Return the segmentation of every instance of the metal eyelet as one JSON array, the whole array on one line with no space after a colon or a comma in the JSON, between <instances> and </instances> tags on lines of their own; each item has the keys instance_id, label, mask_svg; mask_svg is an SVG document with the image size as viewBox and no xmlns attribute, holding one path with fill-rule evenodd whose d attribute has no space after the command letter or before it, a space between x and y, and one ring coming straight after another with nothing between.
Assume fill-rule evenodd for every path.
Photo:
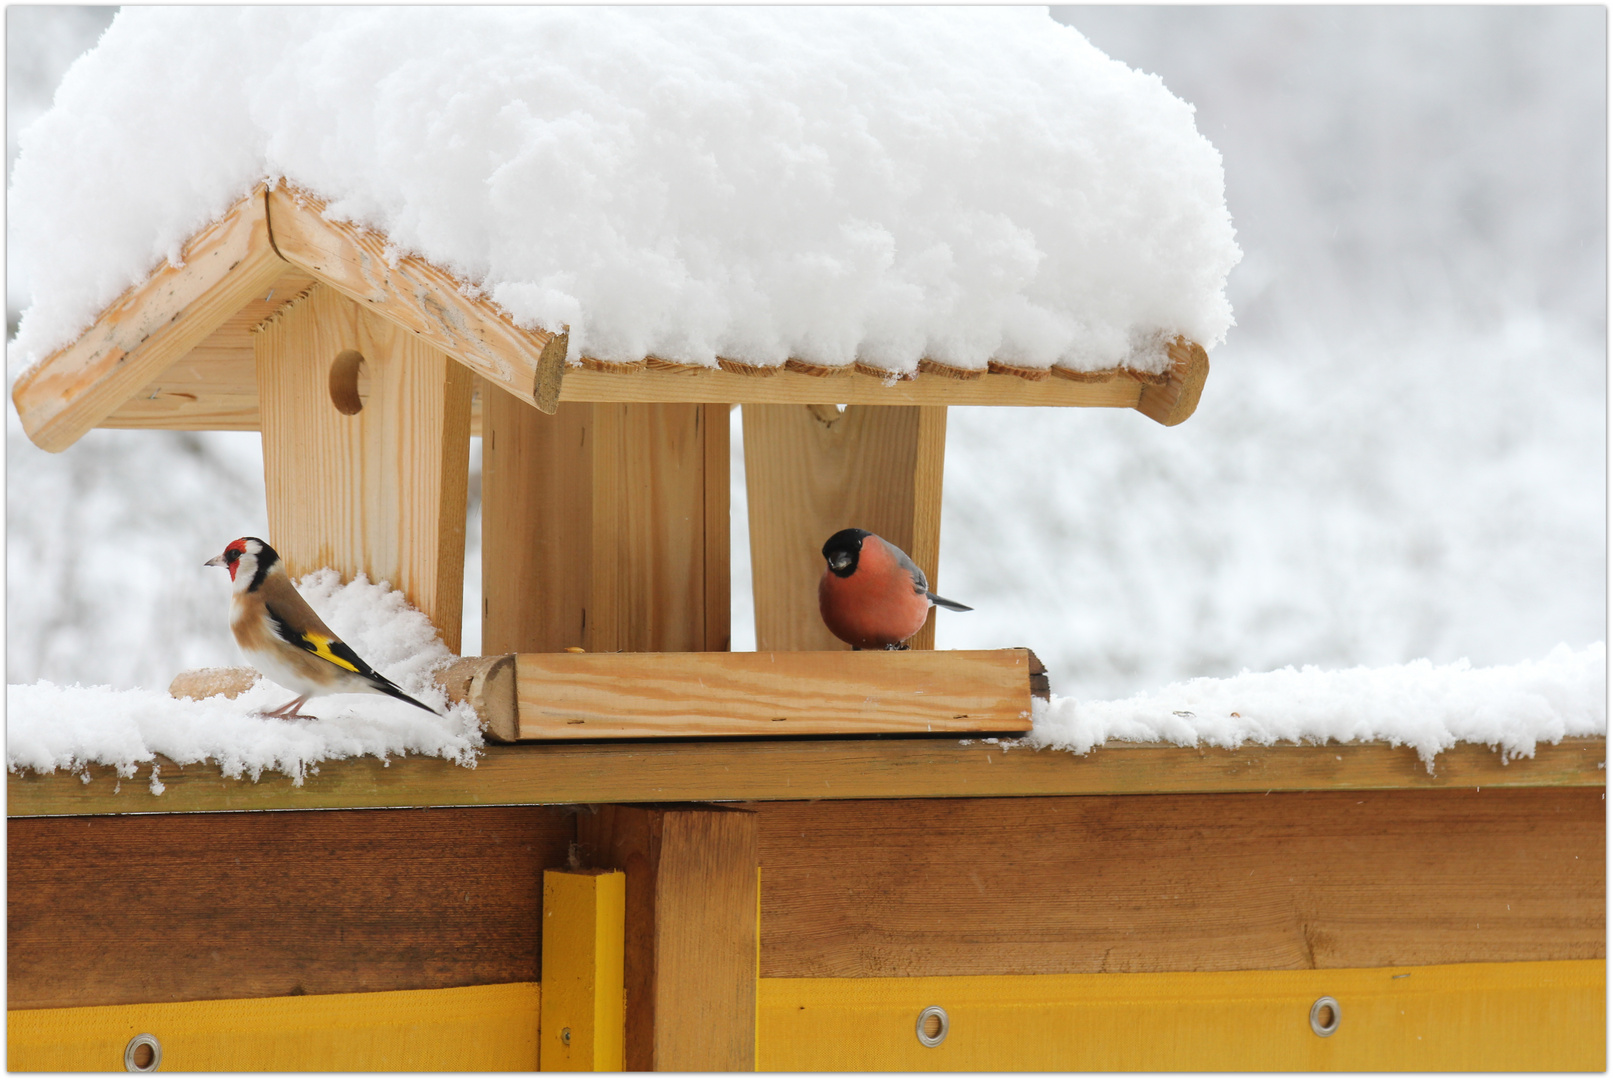
<instances>
[{"instance_id":1,"label":"metal eyelet","mask_svg":"<svg viewBox=\"0 0 1613 1080\"><path fill-rule=\"evenodd\" d=\"M1313 1032L1320 1037L1328 1037L1337 1031L1342 1016L1338 1001L1330 996L1324 996L1317 999L1310 1009L1309 1020Z\"/></svg>"},{"instance_id":2,"label":"metal eyelet","mask_svg":"<svg viewBox=\"0 0 1613 1080\"><path fill-rule=\"evenodd\" d=\"M932 1048L939 1046L947 1036L949 1025L949 1019L945 1010L939 1006L931 1006L922 1010L918 1016L916 1027L916 1035L922 1045Z\"/></svg>"},{"instance_id":3,"label":"metal eyelet","mask_svg":"<svg viewBox=\"0 0 1613 1080\"><path fill-rule=\"evenodd\" d=\"M162 1050L160 1042L153 1034L142 1033L131 1039L127 1045L124 1054L124 1066L127 1072L142 1073L156 1072L161 1062ZM150 1058L141 1064L141 1050L147 1050Z\"/></svg>"}]
</instances>

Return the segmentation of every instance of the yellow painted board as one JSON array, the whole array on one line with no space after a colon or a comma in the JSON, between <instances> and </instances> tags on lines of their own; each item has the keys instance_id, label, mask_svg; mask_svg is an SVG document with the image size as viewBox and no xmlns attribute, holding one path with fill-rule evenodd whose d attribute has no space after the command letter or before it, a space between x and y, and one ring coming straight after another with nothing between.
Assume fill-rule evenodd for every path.
<instances>
[{"instance_id":1,"label":"yellow painted board","mask_svg":"<svg viewBox=\"0 0 1613 1080\"><path fill-rule=\"evenodd\" d=\"M545 870L544 874L542 952L541 1068L546 1071L622 1071L624 1063L625 990L624 985L625 875L620 871L586 870L574 871Z\"/></svg>"},{"instance_id":2,"label":"yellow painted board","mask_svg":"<svg viewBox=\"0 0 1613 1080\"><path fill-rule=\"evenodd\" d=\"M7 1067L9 1071L124 1071L124 1050L133 1036L149 1032L161 1045L160 1071L336 1071L353 1070L432 1071L533 1070L538 1062L539 983L512 983L443 989L14 1011L7 1012Z\"/></svg>"},{"instance_id":3,"label":"yellow painted board","mask_svg":"<svg viewBox=\"0 0 1613 1080\"><path fill-rule=\"evenodd\" d=\"M1298 971L836 979L763 979L759 984L757 1066L760 1071L996 1071L1224 1070L1603 1071L1606 1063L1605 960ZM948 1015L947 1036L933 1049L920 1044L916 1030L921 1009L940 1005ZM1314 1034L1310 1022L1311 1005L1324 994L1339 1001L1338 1028L1327 1038Z\"/></svg>"}]
</instances>

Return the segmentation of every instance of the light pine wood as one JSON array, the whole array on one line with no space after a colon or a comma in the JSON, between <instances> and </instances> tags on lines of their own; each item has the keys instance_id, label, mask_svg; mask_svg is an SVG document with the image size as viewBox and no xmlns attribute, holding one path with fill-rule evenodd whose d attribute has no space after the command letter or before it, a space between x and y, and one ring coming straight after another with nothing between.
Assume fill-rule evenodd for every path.
<instances>
[{"instance_id":1,"label":"light pine wood","mask_svg":"<svg viewBox=\"0 0 1613 1080\"><path fill-rule=\"evenodd\" d=\"M520 738L529 740L757 735L782 736L884 733L1020 733L1030 729L1032 655L1025 649L964 652L793 652L594 654L555 653L518 655L515 662Z\"/></svg>"},{"instance_id":2,"label":"light pine wood","mask_svg":"<svg viewBox=\"0 0 1613 1080\"><path fill-rule=\"evenodd\" d=\"M286 266L287 271L262 294L256 295L203 340L183 355L97 425L106 428L185 430L261 430L252 331L285 305L306 292L315 280Z\"/></svg>"},{"instance_id":3,"label":"light pine wood","mask_svg":"<svg viewBox=\"0 0 1613 1080\"><path fill-rule=\"evenodd\" d=\"M327 566L347 580L362 572L373 581L388 581L433 621L450 650L457 652L460 640L471 373L418 336L402 330L324 285L315 285L305 297L283 309L256 334L270 540L294 577ZM358 389L369 390L361 412L344 416L332 402L332 362L351 349L364 357Z\"/></svg>"},{"instance_id":4,"label":"light pine wood","mask_svg":"<svg viewBox=\"0 0 1613 1080\"><path fill-rule=\"evenodd\" d=\"M88 766L82 773L14 774L7 781L7 811L10 816L425 806L461 806L690 800L781 800L1014 796L1519 787L1605 787L1605 738L1574 738L1536 747L1534 758L1506 761L1484 746L1463 743L1439 755L1431 774L1410 747L1373 743L1255 746L1234 750L1117 743L1080 755L1058 750L1035 751L976 740L939 738L875 739L556 743L487 748L473 771L436 758L328 760L300 785L269 771L257 781L226 778L214 762L183 765L157 758L165 794L154 796L148 791L149 765L125 779L108 767Z\"/></svg>"},{"instance_id":5,"label":"light pine wood","mask_svg":"<svg viewBox=\"0 0 1613 1080\"><path fill-rule=\"evenodd\" d=\"M491 652L551 652L576 646L593 652L726 650L728 640L727 417L725 408L699 405L563 405L549 418L507 395L489 388L484 408L483 479L484 650Z\"/></svg>"},{"instance_id":6,"label":"light pine wood","mask_svg":"<svg viewBox=\"0 0 1613 1080\"><path fill-rule=\"evenodd\" d=\"M932 405L1069 406L1136 408L1143 384L1123 372L1101 383L1051 377L1035 381L1008 374L987 374L968 380L930 373L892 382L876 375L853 371L822 375L784 369L768 375L707 369L670 369L645 367L622 371L603 371L568 365L560 391L560 401L629 401L807 405L824 402L870 405Z\"/></svg>"},{"instance_id":7,"label":"light pine wood","mask_svg":"<svg viewBox=\"0 0 1613 1080\"><path fill-rule=\"evenodd\" d=\"M728 808L605 806L578 816L578 856L587 863L624 869L627 878L625 951L626 1015L626 1069L688 1072L751 1071L755 1066L758 852L757 814Z\"/></svg>"},{"instance_id":8,"label":"light pine wood","mask_svg":"<svg viewBox=\"0 0 1613 1080\"><path fill-rule=\"evenodd\" d=\"M348 223L326 220L324 202L313 194L281 185L268 194L269 221L275 247L286 260L450 356L505 391L550 413L558 400L567 336L539 330L523 330L487 300L468 296L458 278L416 256L395 254L385 236Z\"/></svg>"},{"instance_id":9,"label":"light pine wood","mask_svg":"<svg viewBox=\"0 0 1613 1080\"><path fill-rule=\"evenodd\" d=\"M1352 968L1468 962L1593 959L1606 956L1605 813L1602 792L1594 789L1465 789L1433 791L1321 792L769 803L761 810L763 977L890 977Z\"/></svg>"},{"instance_id":10,"label":"light pine wood","mask_svg":"<svg viewBox=\"0 0 1613 1080\"><path fill-rule=\"evenodd\" d=\"M129 289L99 315L91 328L18 379L11 394L26 433L41 448L58 453L100 423L256 297L264 294L288 269L270 242L262 188L238 202L224 217L200 232L182 248L181 265L162 264L142 283Z\"/></svg>"},{"instance_id":11,"label":"light pine wood","mask_svg":"<svg viewBox=\"0 0 1613 1080\"><path fill-rule=\"evenodd\" d=\"M481 722L484 736L493 742L506 743L515 741L518 737L514 655L462 657L435 673L434 679L444 690L450 703L465 703L470 705Z\"/></svg>"},{"instance_id":12,"label":"light pine wood","mask_svg":"<svg viewBox=\"0 0 1613 1080\"><path fill-rule=\"evenodd\" d=\"M825 569L821 546L834 533L848 526L870 530L909 553L937 593L942 467L945 445L945 407L849 405L842 414L832 406L745 405L743 419L757 648L765 650L817 650L850 649L830 633L818 612L817 585ZM934 611L911 643L916 650L934 648Z\"/></svg>"},{"instance_id":13,"label":"light pine wood","mask_svg":"<svg viewBox=\"0 0 1613 1080\"><path fill-rule=\"evenodd\" d=\"M466 809L34 819L7 823L7 1006L14 1009L334 994L538 981L540 972L542 873L564 863L575 836L574 816L557 806Z\"/></svg>"},{"instance_id":14,"label":"light pine wood","mask_svg":"<svg viewBox=\"0 0 1613 1080\"><path fill-rule=\"evenodd\" d=\"M1178 338L1168 346L1172 364L1163 385L1144 385L1136 407L1139 411L1165 426L1172 426L1182 423L1196 411L1210 367L1205 350L1197 344Z\"/></svg>"},{"instance_id":15,"label":"light pine wood","mask_svg":"<svg viewBox=\"0 0 1613 1080\"><path fill-rule=\"evenodd\" d=\"M248 667L215 667L182 672L171 681L168 691L171 697L200 700L219 695L229 699L234 699L247 690L261 677L256 669Z\"/></svg>"},{"instance_id":16,"label":"light pine wood","mask_svg":"<svg viewBox=\"0 0 1613 1080\"><path fill-rule=\"evenodd\" d=\"M542 995L539 1046L542 1071L623 1071L625 875L618 870L544 870L542 922Z\"/></svg>"}]
</instances>

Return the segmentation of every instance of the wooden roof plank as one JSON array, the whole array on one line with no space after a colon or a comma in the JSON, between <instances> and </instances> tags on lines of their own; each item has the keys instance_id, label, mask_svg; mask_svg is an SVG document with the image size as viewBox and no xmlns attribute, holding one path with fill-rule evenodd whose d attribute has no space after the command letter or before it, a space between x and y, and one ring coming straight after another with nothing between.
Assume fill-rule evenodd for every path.
<instances>
[{"instance_id":1,"label":"wooden roof plank","mask_svg":"<svg viewBox=\"0 0 1613 1080\"><path fill-rule=\"evenodd\" d=\"M264 194L261 186L183 246L181 265L165 264L103 311L91 328L18 379L11 395L27 434L41 448L59 453L122 406L165 369L193 349L251 300L266 291L287 269L270 242Z\"/></svg>"},{"instance_id":2,"label":"wooden roof plank","mask_svg":"<svg viewBox=\"0 0 1613 1080\"><path fill-rule=\"evenodd\" d=\"M448 272L414 255L395 255L387 237L349 223L326 220L323 201L309 193L280 184L268 196L269 227L275 247L285 260L422 338L485 378L544 412L553 413L559 397L568 336L540 330L524 330L486 302L463 294L461 282Z\"/></svg>"}]
</instances>

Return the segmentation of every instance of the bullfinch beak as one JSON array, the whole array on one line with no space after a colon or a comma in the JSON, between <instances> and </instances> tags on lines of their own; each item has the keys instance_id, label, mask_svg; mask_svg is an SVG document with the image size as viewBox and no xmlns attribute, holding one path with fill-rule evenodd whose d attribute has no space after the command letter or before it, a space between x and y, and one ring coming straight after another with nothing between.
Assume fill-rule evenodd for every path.
<instances>
[{"instance_id":1,"label":"bullfinch beak","mask_svg":"<svg viewBox=\"0 0 1613 1080\"><path fill-rule=\"evenodd\" d=\"M819 584L820 613L830 632L856 649L898 649L922 627L933 605L965 612L973 609L930 592L925 575L902 550L865 529L844 529L830 537L821 549L827 566Z\"/></svg>"}]
</instances>

